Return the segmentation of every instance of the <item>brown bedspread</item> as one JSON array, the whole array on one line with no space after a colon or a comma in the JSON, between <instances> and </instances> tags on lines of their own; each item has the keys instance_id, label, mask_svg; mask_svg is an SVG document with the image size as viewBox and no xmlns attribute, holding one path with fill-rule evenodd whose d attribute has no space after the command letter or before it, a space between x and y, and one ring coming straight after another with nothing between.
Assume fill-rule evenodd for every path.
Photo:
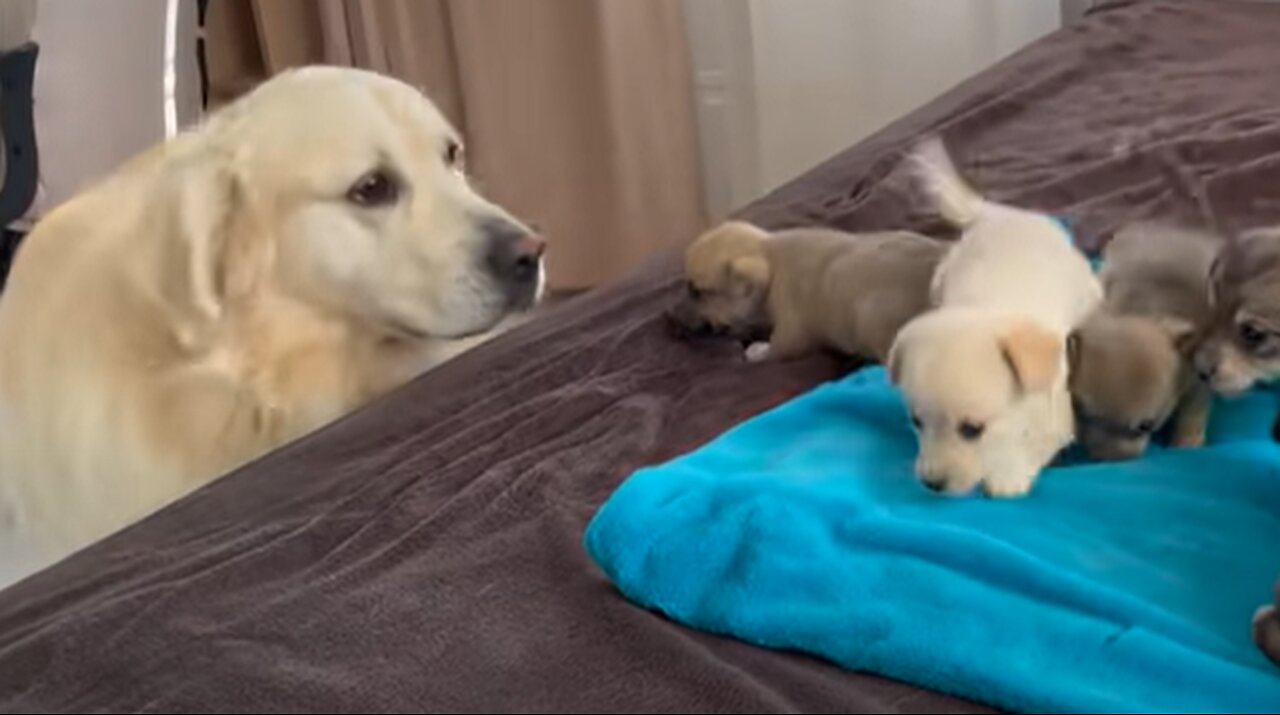
<instances>
[{"instance_id":1,"label":"brown bedspread","mask_svg":"<svg viewBox=\"0 0 1280 715\"><path fill-rule=\"evenodd\" d=\"M692 448L728 427L836 374L835 362L821 357L785 365L748 366L728 344L685 345L668 338L659 311L679 287L669 259L623 285L589 295L427 376L389 398L210 487L180 505L0 596L0 711L9 712L690 712L893 712L978 711L977 706L789 654L773 653L687 630L625 603L591 565L580 547L580 532L598 504L634 469ZM924 131L942 127L973 180L994 196L1061 213L1078 222L1080 238L1093 245L1126 218L1157 213L1208 214L1227 228L1280 219L1280 5L1187 1L1111 3L1089 20L1038 43L744 211L769 227L821 222L851 229L928 226L913 205L896 158L907 142Z\"/></svg>"}]
</instances>

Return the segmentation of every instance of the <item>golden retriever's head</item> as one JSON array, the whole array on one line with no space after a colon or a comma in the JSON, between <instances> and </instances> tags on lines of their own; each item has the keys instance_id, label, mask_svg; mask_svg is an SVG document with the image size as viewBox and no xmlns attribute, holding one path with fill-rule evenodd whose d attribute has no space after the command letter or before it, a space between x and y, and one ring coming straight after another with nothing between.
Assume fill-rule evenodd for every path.
<instances>
[{"instance_id":1,"label":"golden retriever's head","mask_svg":"<svg viewBox=\"0 0 1280 715\"><path fill-rule=\"evenodd\" d=\"M685 333L694 335L725 334L752 340L768 327L765 305L771 278L770 265L764 243L769 236L765 231L745 222L729 221L703 234L690 245L685 254L686 292L668 314L672 322Z\"/></svg>"},{"instance_id":2,"label":"golden retriever's head","mask_svg":"<svg viewBox=\"0 0 1280 715\"><path fill-rule=\"evenodd\" d=\"M475 192L465 176L463 145L456 131L422 93L398 81L365 71L314 66L281 74L212 117L208 123L166 147L158 192L179 194L169 202L191 264L190 291L196 309L214 318L226 303L264 287L336 318L388 337L414 339L455 338L486 331L512 310L532 305L541 290L543 242L529 228Z\"/></svg>"},{"instance_id":3,"label":"golden retriever's head","mask_svg":"<svg viewBox=\"0 0 1280 715\"><path fill-rule=\"evenodd\" d=\"M1018 462L1037 431L1050 429L1036 409L1051 392L1060 391L1066 400L1065 340L1035 323L1023 318L970 309L950 308L929 312L908 324L898 335L888 361L890 375L905 397L920 442L916 472L923 483L933 490L964 494L998 476L999 472Z\"/></svg>"}]
</instances>

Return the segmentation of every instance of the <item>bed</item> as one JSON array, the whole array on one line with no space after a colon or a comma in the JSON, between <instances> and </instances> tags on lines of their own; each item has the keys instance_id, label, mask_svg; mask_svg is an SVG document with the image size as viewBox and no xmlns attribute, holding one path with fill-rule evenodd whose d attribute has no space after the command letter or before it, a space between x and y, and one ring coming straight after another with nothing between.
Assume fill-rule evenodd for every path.
<instances>
[{"instance_id":1,"label":"bed","mask_svg":"<svg viewBox=\"0 0 1280 715\"><path fill-rule=\"evenodd\" d=\"M741 421L840 374L847 367L827 356L773 365L747 365L734 344L679 342L669 334L661 313L680 289L677 258L669 254L620 284L576 300L426 375L391 396L206 488L171 508L0 595L0 712L985 712L985 707L791 654L690 631L625 602L592 565L581 545L583 529L603 500L634 470L685 453ZM1085 248L1098 249L1118 224L1157 213L1200 219L1228 231L1280 219L1280 5L1224 0L1100 2L1086 19L1038 42L738 213L769 228L822 223L852 230L894 227L937 230L919 210L899 165L902 150L926 131L942 130L971 179L995 197L1062 215Z\"/></svg>"}]
</instances>

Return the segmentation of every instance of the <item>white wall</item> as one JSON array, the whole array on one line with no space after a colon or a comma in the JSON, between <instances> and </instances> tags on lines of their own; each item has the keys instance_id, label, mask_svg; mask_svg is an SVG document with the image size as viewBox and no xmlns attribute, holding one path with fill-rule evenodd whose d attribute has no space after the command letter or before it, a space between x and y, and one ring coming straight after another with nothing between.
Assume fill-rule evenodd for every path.
<instances>
[{"instance_id":1,"label":"white wall","mask_svg":"<svg viewBox=\"0 0 1280 715\"><path fill-rule=\"evenodd\" d=\"M929 100L1002 57L1060 26L1060 0L724 0L685 0L693 53L698 111L710 216L717 219L730 209L794 177ZM726 158L725 153L751 158Z\"/></svg>"},{"instance_id":2,"label":"white wall","mask_svg":"<svg viewBox=\"0 0 1280 715\"><path fill-rule=\"evenodd\" d=\"M41 45L36 67L35 113L42 185L41 205L47 207L65 199L87 183L96 180L133 155L165 138L164 92L166 0L39 0L33 38ZM194 121L200 111L194 50L195 27L194 2L183 0L177 60L179 123Z\"/></svg>"}]
</instances>

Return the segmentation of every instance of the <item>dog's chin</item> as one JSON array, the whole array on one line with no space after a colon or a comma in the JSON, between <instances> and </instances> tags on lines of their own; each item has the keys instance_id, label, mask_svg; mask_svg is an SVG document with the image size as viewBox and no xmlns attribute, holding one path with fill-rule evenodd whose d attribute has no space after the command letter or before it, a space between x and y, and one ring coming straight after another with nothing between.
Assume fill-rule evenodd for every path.
<instances>
[{"instance_id":1,"label":"dog's chin","mask_svg":"<svg viewBox=\"0 0 1280 715\"><path fill-rule=\"evenodd\" d=\"M1149 445L1144 441L1140 443L1128 442L1116 442L1105 440L1094 440L1082 439L1081 442L1086 452L1090 458L1100 461L1126 461L1140 458Z\"/></svg>"},{"instance_id":2,"label":"dog's chin","mask_svg":"<svg viewBox=\"0 0 1280 715\"><path fill-rule=\"evenodd\" d=\"M463 321L452 321L442 325L434 325L429 327L423 323L405 318L389 318L384 323L384 329L390 339L412 342L463 340L485 334L498 326L512 311L502 310L494 310L479 318Z\"/></svg>"},{"instance_id":3,"label":"dog's chin","mask_svg":"<svg viewBox=\"0 0 1280 715\"><path fill-rule=\"evenodd\" d=\"M389 315L382 321L387 331L392 337L404 340L421 341L433 340L442 341L463 340L483 335L500 327L505 321L527 313L540 303L541 290L532 283L513 290L493 290L466 305L455 305L456 310L444 315Z\"/></svg>"},{"instance_id":4,"label":"dog's chin","mask_svg":"<svg viewBox=\"0 0 1280 715\"><path fill-rule=\"evenodd\" d=\"M1254 386L1256 381L1249 378L1223 379L1216 378L1210 383L1210 387L1214 393L1226 399L1237 399L1242 397L1250 391Z\"/></svg>"}]
</instances>

